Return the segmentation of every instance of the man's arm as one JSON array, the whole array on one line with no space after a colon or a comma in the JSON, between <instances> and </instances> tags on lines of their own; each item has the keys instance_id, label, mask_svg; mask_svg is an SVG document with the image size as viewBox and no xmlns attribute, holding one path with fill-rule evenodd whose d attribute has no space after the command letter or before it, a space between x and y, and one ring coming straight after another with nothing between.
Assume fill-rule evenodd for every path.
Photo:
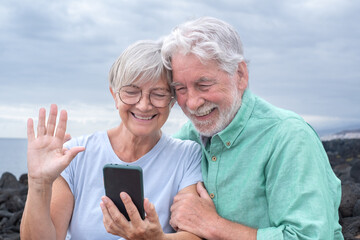
<instances>
[{"instance_id":1,"label":"man's arm","mask_svg":"<svg viewBox=\"0 0 360 240\"><path fill-rule=\"evenodd\" d=\"M257 230L225 219L219 216L216 211L215 206L202 183L197 183L197 189L198 195L184 193L184 192L179 193L174 199L174 202L171 208L172 213L170 223L176 229L181 229L195 234L199 236L210 240L214 239L230 240L234 239L256 240Z\"/></svg>"}]
</instances>

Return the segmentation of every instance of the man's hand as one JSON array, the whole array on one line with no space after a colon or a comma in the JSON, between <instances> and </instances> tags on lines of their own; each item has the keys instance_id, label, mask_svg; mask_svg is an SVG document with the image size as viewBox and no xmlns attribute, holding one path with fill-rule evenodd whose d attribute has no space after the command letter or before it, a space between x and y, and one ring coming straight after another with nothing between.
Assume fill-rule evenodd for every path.
<instances>
[{"instance_id":1,"label":"man's hand","mask_svg":"<svg viewBox=\"0 0 360 240\"><path fill-rule=\"evenodd\" d=\"M216 211L215 206L202 183L200 181L197 185L197 191L200 196L194 196L193 194L181 193L175 196L173 204L171 208L171 218L170 223L175 230L180 229L195 234L200 237L211 240L214 239L235 240L239 239L250 240L256 240L257 230L228 220L219 216Z\"/></svg>"},{"instance_id":2,"label":"man's hand","mask_svg":"<svg viewBox=\"0 0 360 240\"><path fill-rule=\"evenodd\" d=\"M105 227L108 232L114 235L120 236L126 239L133 240L147 239L150 240L160 240L165 239L165 235L162 230L154 205L145 198L144 203L144 208L146 213L146 217L143 221L135 205L128 194L123 192L119 194L124 204L130 219L130 221L127 220L124 215L120 213L120 212L113 202L106 196L102 197L102 203L100 204L103 214L103 222Z\"/></svg>"},{"instance_id":3,"label":"man's hand","mask_svg":"<svg viewBox=\"0 0 360 240\"><path fill-rule=\"evenodd\" d=\"M200 181L197 185L197 191L200 196L196 196L192 194L182 193L175 196L173 204L171 208L171 218L170 223L172 227L176 230L181 229L195 234L202 237L206 237L207 228L208 229L212 222L216 221L219 217L216 211L215 206L202 183Z\"/></svg>"}]
</instances>

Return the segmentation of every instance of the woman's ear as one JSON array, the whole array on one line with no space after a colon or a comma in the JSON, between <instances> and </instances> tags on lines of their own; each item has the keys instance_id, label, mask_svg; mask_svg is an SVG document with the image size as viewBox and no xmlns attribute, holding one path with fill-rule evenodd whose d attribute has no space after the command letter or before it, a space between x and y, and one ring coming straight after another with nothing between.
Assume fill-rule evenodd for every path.
<instances>
[{"instance_id":1,"label":"woman's ear","mask_svg":"<svg viewBox=\"0 0 360 240\"><path fill-rule=\"evenodd\" d=\"M117 110L118 108L117 104L118 106L118 100L116 94L117 93L113 91L112 87L109 87L110 92L115 102L115 106Z\"/></svg>"},{"instance_id":2,"label":"woman's ear","mask_svg":"<svg viewBox=\"0 0 360 240\"><path fill-rule=\"evenodd\" d=\"M115 95L114 97L114 92L111 86L109 88L110 92L114 99Z\"/></svg>"}]
</instances>

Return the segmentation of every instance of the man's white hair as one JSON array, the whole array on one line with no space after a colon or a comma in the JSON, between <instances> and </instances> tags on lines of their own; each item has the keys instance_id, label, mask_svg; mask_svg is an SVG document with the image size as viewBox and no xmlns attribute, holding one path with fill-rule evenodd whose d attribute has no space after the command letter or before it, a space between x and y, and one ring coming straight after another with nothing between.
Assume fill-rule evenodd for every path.
<instances>
[{"instance_id":1,"label":"man's white hair","mask_svg":"<svg viewBox=\"0 0 360 240\"><path fill-rule=\"evenodd\" d=\"M203 17L198 19L186 22L174 28L170 35L164 38L163 46L161 52L164 64L167 68L171 70L171 57L178 52L184 55L189 54L193 54L197 56L203 64L204 62L216 60L220 68L232 76L237 69L239 63L245 60L244 56L242 43L238 33L230 24L218 19L210 17Z\"/></svg>"}]
</instances>

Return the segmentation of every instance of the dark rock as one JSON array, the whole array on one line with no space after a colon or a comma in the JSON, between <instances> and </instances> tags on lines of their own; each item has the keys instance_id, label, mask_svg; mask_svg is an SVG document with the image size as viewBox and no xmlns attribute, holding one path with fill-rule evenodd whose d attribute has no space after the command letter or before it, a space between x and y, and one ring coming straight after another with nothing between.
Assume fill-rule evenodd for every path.
<instances>
[{"instance_id":1,"label":"dark rock","mask_svg":"<svg viewBox=\"0 0 360 240\"><path fill-rule=\"evenodd\" d=\"M5 234L1 236L0 234L0 240L20 240L20 237L18 233L5 233Z\"/></svg>"},{"instance_id":2,"label":"dark rock","mask_svg":"<svg viewBox=\"0 0 360 240\"><path fill-rule=\"evenodd\" d=\"M340 207L339 209L343 218L350 217L352 217L353 211L355 204L360 197L360 184L356 183L350 183L342 185L342 195Z\"/></svg>"},{"instance_id":3,"label":"dark rock","mask_svg":"<svg viewBox=\"0 0 360 240\"><path fill-rule=\"evenodd\" d=\"M347 163L342 163L344 164L340 164L333 167L333 170L337 177L341 180L342 184L349 183L350 183L354 181L350 174L351 168L353 167Z\"/></svg>"},{"instance_id":4,"label":"dark rock","mask_svg":"<svg viewBox=\"0 0 360 240\"><path fill-rule=\"evenodd\" d=\"M342 230L345 240L356 239L360 240L360 139L345 139L343 140L335 140L323 142L324 147L327 153L329 160L334 172L342 182L342 197L339 209L339 221L343 228Z\"/></svg>"},{"instance_id":5,"label":"dark rock","mask_svg":"<svg viewBox=\"0 0 360 240\"><path fill-rule=\"evenodd\" d=\"M6 217L7 218L9 218L14 214L10 212L5 210L0 210L0 219Z\"/></svg>"},{"instance_id":6,"label":"dark rock","mask_svg":"<svg viewBox=\"0 0 360 240\"><path fill-rule=\"evenodd\" d=\"M20 224L23 211L27 195L27 174L22 175L18 182L13 174L9 173L4 173L0 180L0 240L4 239L9 240L16 239L20 239Z\"/></svg>"},{"instance_id":7,"label":"dark rock","mask_svg":"<svg viewBox=\"0 0 360 240\"><path fill-rule=\"evenodd\" d=\"M360 199L358 199L355 204L353 210L353 216L356 217L360 217Z\"/></svg>"},{"instance_id":8,"label":"dark rock","mask_svg":"<svg viewBox=\"0 0 360 240\"><path fill-rule=\"evenodd\" d=\"M25 204L24 202L19 195L11 195L5 205L7 209L11 212L15 212L20 211L24 208Z\"/></svg>"},{"instance_id":9,"label":"dark rock","mask_svg":"<svg viewBox=\"0 0 360 240\"><path fill-rule=\"evenodd\" d=\"M356 181L354 182L360 183L360 161L357 161L356 164L353 165L350 171L350 176Z\"/></svg>"},{"instance_id":10,"label":"dark rock","mask_svg":"<svg viewBox=\"0 0 360 240\"><path fill-rule=\"evenodd\" d=\"M350 217L342 219L344 220L342 224L342 230L345 240L348 239L360 239L358 238L354 238L359 235L360 235L360 217Z\"/></svg>"},{"instance_id":11,"label":"dark rock","mask_svg":"<svg viewBox=\"0 0 360 240\"><path fill-rule=\"evenodd\" d=\"M360 150L360 139L337 139L335 140L329 141L325 141L324 140L323 145L328 155L331 155L340 156L338 157L344 159L359 158Z\"/></svg>"},{"instance_id":12,"label":"dark rock","mask_svg":"<svg viewBox=\"0 0 360 240\"><path fill-rule=\"evenodd\" d=\"M19 179L19 183L20 183L24 186L28 186L28 175L26 174L22 174Z\"/></svg>"},{"instance_id":13,"label":"dark rock","mask_svg":"<svg viewBox=\"0 0 360 240\"><path fill-rule=\"evenodd\" d=\"M19 183L14 175L8 172L4 172L0 180L0 188L6 189L9 188L13 189L20 188L20 183Z\"/></svg>"}]
</instances>

